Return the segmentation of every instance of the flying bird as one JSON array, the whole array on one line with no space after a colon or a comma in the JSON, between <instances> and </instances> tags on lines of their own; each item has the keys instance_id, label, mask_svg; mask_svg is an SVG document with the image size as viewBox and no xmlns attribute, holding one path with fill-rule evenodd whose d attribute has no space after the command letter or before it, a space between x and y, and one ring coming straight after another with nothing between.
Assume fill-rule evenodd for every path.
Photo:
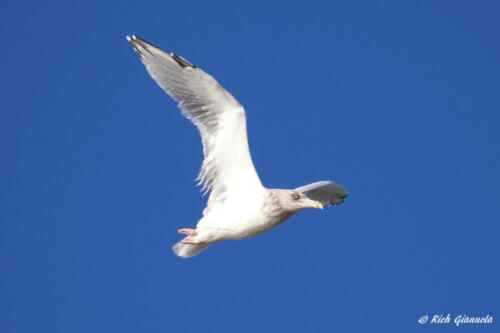
<instances>
[{"instance_id":1,"label":"flying bird","mask_svg":"<svg viewBox=\"0 0 500 333\"><path fill-rule=\"evenodd\" d=\"M182 228L177 231L186 236L173 246L174 253L181 257L192 257L215 242L231 239L237 240L261 234L277 226L294 214L305 208L323 209L323 207L342 203L347 195L347 189L331 181L321 181L293 189L268 189L263 186L253 165L249 150L246 127L246 115L243 106L210 75L183 58L172 53L168 53L136 36L126 37L144 64L149 74L164 91L178 103L183 115L194 123L201 135L204 158L198 180L203 189L210 192L206 207L203 211L203 216L198 222L195 228Z\"/></svg>"}]
</instances>

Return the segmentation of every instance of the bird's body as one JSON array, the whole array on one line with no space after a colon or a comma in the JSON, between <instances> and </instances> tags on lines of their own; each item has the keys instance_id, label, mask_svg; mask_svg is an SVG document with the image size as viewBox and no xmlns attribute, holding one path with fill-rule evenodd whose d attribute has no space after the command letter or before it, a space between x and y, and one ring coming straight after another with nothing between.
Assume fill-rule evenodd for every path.
<instances>
[{"instance_id":1,"label":"bird's body","mask_svg":"<svg viewBox=\"0 0 500 333\"><path fill-rule=\"evenodd\" d=\"M212 230L216 230L216 241L227 239L242 239L263 232L267 225L265 221L265 216L262 211L261 208L264 203L264 199L266 190L263 188L248 192L242 191L231 196L231 198L221 205L212 210L197 223L197 228L202 236L204 233L213 234Z\"/></svg>"},{"instance_id":2,"label":"bird's body","mask_svg":"<svg viewBox=\"0 0 500 333\"><path fill-rule=\"evenodd\" d=\"M133 36L127 38L141 58L151 76L174 100L178 101L183 114L197 126L202 138L204 157L199 179L204 189L211 191L205 210L195 229L188 228L180 229L179 233L188 235L173 247L174 252L181 257L191 257L215 242L230 239L238 240L263 233L277 226L295 213L307 207L319 208L343 202L348 192L342 187L332 182L324 181L300 187L294 190L268 189L262 185L251 160L246 131L246 115L243 108L215 79L181 57L167 53L137 37Z\"/></svg>"},{"instance_id":3,"label":"bird's body","mask_svg":"<svg viewBox=\"0 0 500 333\"><path fill-rule=\"evenodd\" d=\"M206 244L210 244L228 239L237 240L254 236L264 233L279 225L295 213L302 209L302 207L298 207L294 209L288 209L281 204L281 200L280 192L285 190L260 188L262 189L250 193L244 192L238 194L232 195L230 200L212 210L206 215L198 221L196 229L183 229L188 230L185 234L189 235L185 243L180 242L175 249L177 254L183 254L183 250L186 251L200 250L204 249ZM318 208L318 204L315 201L312 206Z\"/></svg>"}]
</instances>

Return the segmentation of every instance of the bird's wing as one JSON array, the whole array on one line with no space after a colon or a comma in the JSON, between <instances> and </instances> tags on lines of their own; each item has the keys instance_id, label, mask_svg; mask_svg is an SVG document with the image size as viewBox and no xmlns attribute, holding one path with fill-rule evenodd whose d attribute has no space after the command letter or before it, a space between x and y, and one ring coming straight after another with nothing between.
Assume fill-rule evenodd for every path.
<instances>
[{"instance_id":1,"label":"bird's wing","mask_svg":"<svg viewBox=\"0 0 500 333\"><path fill-rule=\"evenodd\" d=\"M321 202L325 206L335 205L344 202L344 199L347 197L348 191L342 186L330 181L320 181L294 189L296 191L303 194L309 198L316 201Z\"/></svg>"},{"instance_id":2,"label":"bird's wing","mask_svg":"<svg viewBox=\"0 0 500 333\"><path fill-rule=\"evenodd\" d=\"M149 43L135 36L126 38L131 43L150 75L162 89L176 101L184 116L194 123L200 132L203 146L204 159L198 179L204 190L212 191L208 205L223 201L226 193L232 190L252 186L262 186L251 159L247 138L245 110L230 93L229 93L211 76L181 57L171 53L169 54Z\"/></svg>"}]
</instances>

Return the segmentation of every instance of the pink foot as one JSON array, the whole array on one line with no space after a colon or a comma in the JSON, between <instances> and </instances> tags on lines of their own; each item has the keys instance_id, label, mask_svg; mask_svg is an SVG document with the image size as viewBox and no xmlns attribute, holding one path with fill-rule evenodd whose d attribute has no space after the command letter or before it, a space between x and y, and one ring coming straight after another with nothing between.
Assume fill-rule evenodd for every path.
<instances>
[{"instance_id":1,"label":"pink foot","mask_svg":"<svg viewBox=\"0 0 500 333\"><path fill-rule=\"evenodd\" d=\"M196 235L197 233L198 232L194 229L188 228L182 228L184 229L179 229L178 232L180 234L192 235Z\"/></svg>"},{"instance_id":2,"label":"pink foot","mask_svg":"<svg viewBox=\"0 0 500 333\"><path fill-rule=\"evenodd\" d=\"M180 241L180 243L185 244L200 244L200 242L195 240L192 236L189 236Z\"/></svg>"}]
</instances>

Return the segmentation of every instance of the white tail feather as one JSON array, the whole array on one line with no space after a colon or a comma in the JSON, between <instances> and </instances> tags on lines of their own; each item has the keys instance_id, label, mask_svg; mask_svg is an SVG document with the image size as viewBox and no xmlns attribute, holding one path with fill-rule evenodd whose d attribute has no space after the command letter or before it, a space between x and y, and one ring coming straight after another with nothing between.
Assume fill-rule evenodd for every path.
<instances>
[{"instance_id":1,"label":"white tail feather","mask_svg":"<svg viewBox=\"0 0 500 333\"><path fill-rule=\"evenodd\" d=\"M193 257L210 245L211 245L211 243L191 244L185 244L178 242L172 247L173 251L177 256L185 258Z\"/></svg>"}]
</instances>

